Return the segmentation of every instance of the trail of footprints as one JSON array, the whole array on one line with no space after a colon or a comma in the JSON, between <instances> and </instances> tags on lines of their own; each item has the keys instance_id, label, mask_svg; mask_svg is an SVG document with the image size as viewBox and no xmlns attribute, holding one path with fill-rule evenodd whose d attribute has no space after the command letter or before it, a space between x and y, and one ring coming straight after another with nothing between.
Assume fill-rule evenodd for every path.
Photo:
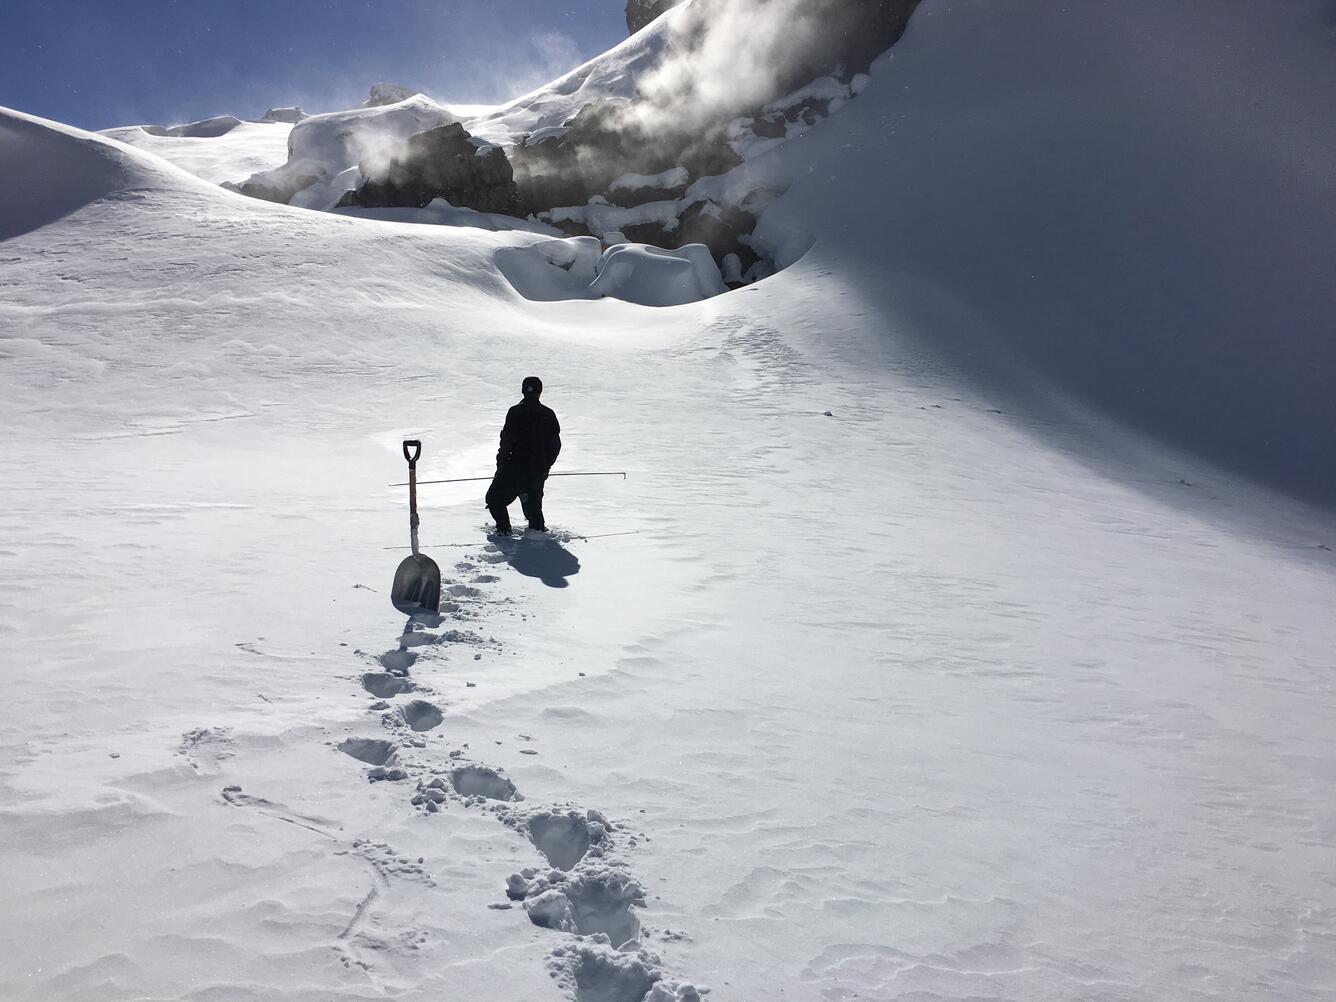
<instances>
[{"instance_id":1,"label":"trail of footprints","mask_svg":"<svg viewBox=\"0 0 1336 1002\"><path fill-rule=\"evenodd\" d=\"M367 766L368 781L414 782L408 800L415 810L431 815L451 807L485 811L530 842L546 865L526 867L504 880L505 897L490 908L522 907L531 923L566 935L548 956L547 969L557 984L579 1002L698 1002L707 990L668 977L661 959L643 944L646 936L634 909L645 904L645 888L631 875L618 850L623 842L633 846L636 838L592 808L527 806L515 785L498 770L466 758L467 745L434 764L418 761L413 750L429 748L428 736L447 721L441 708L426 697L433 694L410 677L423 649L445 645L500 646L468 630L443 629L447 615L456 620L479 619L479 608L494 605L480 588L501 580L467 559L454 568L471 579L469 584L444 582L443 615L410 617L395 649L370 658L375 666L361 675L361 688L374 699L369 705L390 737L349 737L336 744L338 750ZM430 882L417 865L398 858L382 843L357 843L352 850L372 864L382 885L397 866ZM322 824L230 787L223 795L232 804L251 807L332 838ZM347 940L376 900L378 885L362 902L339 940ZM490 543L478 557L482 564L499 563L505 556ZM679 933L663 933L665 942L685 938Z\"/></svg>"}]
</instances>

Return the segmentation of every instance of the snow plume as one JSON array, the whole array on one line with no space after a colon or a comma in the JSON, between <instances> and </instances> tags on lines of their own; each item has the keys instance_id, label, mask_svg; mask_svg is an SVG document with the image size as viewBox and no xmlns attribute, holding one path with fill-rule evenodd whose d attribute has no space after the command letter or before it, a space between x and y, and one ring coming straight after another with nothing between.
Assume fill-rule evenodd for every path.
<instances>
[{"instance_id":1,"label":"snow plume","mask_svg":"<svg viewBox=\"0 0 1336 1002\"><path fill-rule=\"evenodd\" d=\"M718 123L756 107L777 96L795 70L805 62L821 32L830 3L807 0L696 0L675 18L666 59L639 84L643 100L635 106L647 130L656 131L664 125L690 129L696 125Z\"/></svg>"},{"instance_id":2,"label":"snow plume","mask_svg":"<svg viewBox=\"0 0 1336 1002\"><path fill-rule=\"evenodd\" d=\"M330 176L351 166L361 166L365 173L378 173L387 170L393 158L401 154L404 144L410 136L457 121L459 116L421 94L403 101L381 107L361 108L310 117L295 126L289 137L290 160L309 160L319 165L323 173Z\"/></svg>"},{"instance_id":3,"label":"snow plume","mask_svg":"<svg viewBox=\"0 0 1336 1002\"><path fill-rule=\"evenodd\" d=\"M466 60L467 77L471 80L471 98L481 102L504 101L539 87L561 76L584 61L585 57L576 41L567 34L557 31L538 31L519 37L506 34L495 37L487 46L472 53Z\"/></svg>"}]
</instances>

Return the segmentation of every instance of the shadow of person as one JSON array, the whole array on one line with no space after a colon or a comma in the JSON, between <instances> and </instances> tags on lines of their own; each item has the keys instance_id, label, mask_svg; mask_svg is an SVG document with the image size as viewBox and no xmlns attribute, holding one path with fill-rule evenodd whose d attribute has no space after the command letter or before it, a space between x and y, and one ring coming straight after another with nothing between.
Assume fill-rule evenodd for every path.
<instances>
[{"instance_id":1,"label":"shadow of person","mask_svg":"<svg viewBox=\"0 0 1336 1002\"><path fill-rule=\"evenodd\" d=\"M580 567L578 558L554 538L518 539L503 538L497 541L498 550L506 557L505 562L522 575L540 579L545 585L555 588L563 588L569 585L569 578L579 573Z\"/></svg>"}]
</instances>

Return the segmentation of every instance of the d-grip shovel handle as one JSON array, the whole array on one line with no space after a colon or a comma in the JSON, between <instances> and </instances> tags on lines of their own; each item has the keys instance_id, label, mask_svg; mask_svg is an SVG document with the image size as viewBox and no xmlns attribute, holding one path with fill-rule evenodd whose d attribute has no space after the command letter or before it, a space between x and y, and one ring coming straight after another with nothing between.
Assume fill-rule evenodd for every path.
<instances>
[{"instance_id":1,"label":"d-grip shovel handle","mask_svg":"<svg viewBox=\"0 0 1336 1002\"><path fill-rule=\"evenodd\" d=\"M410 533L413 556L418 556L418 533L419 517L417 512L416 491L416 464L421 452L421 440L405 440L402 444L404 456L408 463L410 472Z\"/></svg>"}]
</instances>

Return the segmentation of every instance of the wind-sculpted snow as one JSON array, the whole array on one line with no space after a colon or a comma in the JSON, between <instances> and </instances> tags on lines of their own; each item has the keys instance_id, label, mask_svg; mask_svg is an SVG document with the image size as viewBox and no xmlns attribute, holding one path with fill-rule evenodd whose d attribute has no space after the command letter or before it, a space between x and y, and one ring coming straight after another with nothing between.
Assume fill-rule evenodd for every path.
<instances>
[{"instance_id":1,"label":"wind-sculpted snow","mask_svg":"<svg viewBox=\"0 0 1336 1002\"><path fill-rule=\"evenodd\" d=\"M545 128L563 126L590 102L608 98L630 99L638 93L640 79L661 64L668 41L670 24L677 15L675 10L652 26L550 83L482 115L465 121L466 128L473 134L497 143L511 144L528 134Z\"/></svg>"},{"instance_id":2,"label":"wind-sculpted snow","mask_svg":"<svg viewBox=\"0 0 1336 1002\"><path fill-rule=\"evenodd\" d=\"M728 291L707 246L694 243L672 251L640 244L619 243L600 253L598 239L580 237L538 243L528 247L504 249L498 253L498 266L519 292L528 299L544 301L612 298L645 306L660 307L677 306L701 301Z\"/></svg>"},{"instance_id":3,"label":"wind-sculpted snow","mask_svg":"<svg viewBox=\"0 0 1336 1002\"><path fill-rule=\"evenodd\" d=\"M0 159L5 165L5 181L0 187L0 240L6 240L49 224L99 199L128 196L131 192L175 185L191 189L197 183L183 172L155 158L148 157L94 135L0 108Z\"/></svg>"},{"instance_id":4,"label":"wind-sculpted snow","mask_svg":"<svg viewBox=\"0 0 1336 1002\"><path fill-rule=\"evenodd\" d=\"M190 173L214 183L235 182L259 172L275 168L284 163L287 157L287 140L292 122L243 122L220 135L205 139L183 137L155 127L133 126L103 130L101 134L160 156Z\"/></svg>"}]
</instances>

